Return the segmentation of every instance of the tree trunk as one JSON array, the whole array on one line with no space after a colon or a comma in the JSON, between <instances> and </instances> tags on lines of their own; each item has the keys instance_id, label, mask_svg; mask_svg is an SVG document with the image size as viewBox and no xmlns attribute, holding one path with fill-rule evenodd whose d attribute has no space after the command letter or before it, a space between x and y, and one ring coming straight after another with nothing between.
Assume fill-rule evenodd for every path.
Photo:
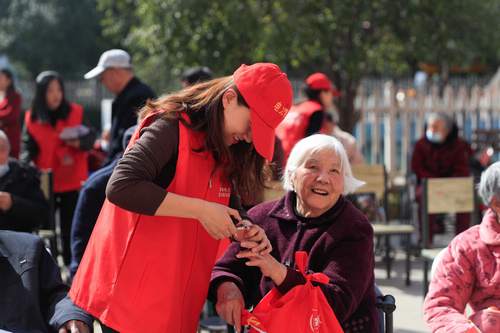
<instances>
[{"instance_id":1,"label":"tree trunk","mask_svg":"<svg viewBox=\"0 0 500 333\"><path fill-rule=\"evenodd\" d=\"M338 124L341 129L348 132L352 134L355 126L359 119L361 114L360 111L355 109L354 103L356 96L359 81L348 78L348 79L343 80L344 86L341 97L335 100L335 105L339 113L339 122Z\"/></svg>"}]
</instances>

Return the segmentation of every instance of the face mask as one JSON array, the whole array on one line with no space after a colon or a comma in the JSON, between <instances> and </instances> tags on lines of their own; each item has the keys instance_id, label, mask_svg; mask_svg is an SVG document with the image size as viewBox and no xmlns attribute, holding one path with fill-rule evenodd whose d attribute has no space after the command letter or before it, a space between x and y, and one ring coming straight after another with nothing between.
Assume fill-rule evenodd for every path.
<instances>
[{"instance_id":1,"label":"face mask","mask_svg":"<svg viewBox=\"0 0 500 333\"><path fill-rule=\"evenodd\" d=\"M439 133L433 133L431 130L427 130L426 133L426 138L432 143L440 143L442 140L443 139L441 134Z\"/></svg>"},{"instance_id":2,"label":"face mask","mask_svg":"<svg viewBox=\"0 0 500 333\"><path fill-rule=\"evenodd\" d=\"M5 165L0 165L0 178L4 176L10 169L8 164L3 164Z\"/></svg>"}]
</instances>

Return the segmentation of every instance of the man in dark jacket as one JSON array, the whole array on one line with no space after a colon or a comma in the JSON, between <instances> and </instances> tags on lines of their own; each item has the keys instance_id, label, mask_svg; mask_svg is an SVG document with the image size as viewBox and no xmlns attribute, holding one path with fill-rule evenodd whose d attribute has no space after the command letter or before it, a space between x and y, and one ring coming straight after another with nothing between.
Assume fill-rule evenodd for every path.
<instances>
[{"instance_id":1,"label":"man in dark jacket","mask_svg":"<svg viewBox=\"0 0 500 333\"><path fill-rule=\"evenodd\" d=\"M0 130L0 229L7 230L30 232L43 224L49 218L49 205L40 187L40 171L35 167L21 162L13 158L9 157L10 149L10 143L5 133Z\"/></svg>"},{"instance_id":2,"label":"man in dark jacket","mask_svg":"<svg viewBox=\"0 0 500 333\"><path fill-rule=\"evenodd\" d=\"M106 157L101 167L105 166L111 163L115 155L121 151L122 147L121 143L125 130L137 124L137 119L136 112L145 104L147 100L155 98L155 95L151 88L135 77L130 55L126 51L118 49L113 49L107 51L102 54L96 67L84 75L84 79L91 79L95 78L101 82L111 93L117 95L112 104L111 128L110 133L109 149Z\"/></svg>"},{"instance_id":3,"label":"man in dark jacket","mask_svg":"<svg viewBox=\"0 0 500 333\"><path fill-rule=\"evenodd\" d=\"M114 169L127 146L129 141L132 136L137 125L126 130L123 139L123 150L116 155L114 160L108 165L98 170L89 177L83 186L80 192L73 219L71 233L71 252L72 256L69 271L70 269L71 280L74 278L99 215L101 209L106 197L106 188L108 181L112 174Z\"/></svg>"},{"instance_id":4,"label":"man in dark jacket","mask_svg":"<svg viewBox=\"0 0 500 333\"><path fill-rule=\"evenodd\" d=\"M421 230L420 216L421 210L420 205L422 192L421 181L424 178L453 177L468 177L470 173L469 161L472 155L472 150L469 144L462 140L458 135L458 128L449 115L443 112L437 112L429 115L427 119L426 131L423 137L416 142L414 148L411 160L411 170L416 174L418 186L416 192L416 199L419 205L418 211L419 215L419 226ZM470 227L471 213L458 213L456 216L456 235ZM429 215L429 240L431 244L434 233L439 230L439 226L435 225L435 215Z\"/></svg>"},{"instance_id":5,"label":"man in dark jacket","mask_svg":"<svg viewBox=\"0 0 500 333\"><path fill-rule=\"evenodd\" d=\"M75 305L68 296L69 287L62 282L59 268L39 237L29 233L0 230L0 329L12 332L82 332L89 333L93 322L93 317Z\"/></svg>"}]
</instances>

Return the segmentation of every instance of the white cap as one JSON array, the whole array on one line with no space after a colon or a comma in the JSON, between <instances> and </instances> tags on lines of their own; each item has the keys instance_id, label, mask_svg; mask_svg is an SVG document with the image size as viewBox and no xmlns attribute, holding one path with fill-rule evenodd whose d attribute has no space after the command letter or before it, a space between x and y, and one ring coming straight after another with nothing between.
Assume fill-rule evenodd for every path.
<instances>
[{"instance_id":1,"label":"white cap","mask_svg":"<svg viewBox=\"0 0 500 333\"><path fill-rule=\"evenodd\" d=\"M96 77L106 70L104 69L116 67L121 68L132 68L131 59L130 55L126 51L119 49L113 49L107 51L102 54L96 67L84 75L84 79L91 79Z\"/></svg>"}]
</instances>

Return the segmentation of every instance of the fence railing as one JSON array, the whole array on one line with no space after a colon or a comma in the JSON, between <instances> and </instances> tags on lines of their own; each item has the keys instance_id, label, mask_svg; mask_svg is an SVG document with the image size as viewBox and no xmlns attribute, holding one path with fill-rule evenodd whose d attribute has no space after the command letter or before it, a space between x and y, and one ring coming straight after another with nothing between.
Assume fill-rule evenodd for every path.
<instances>
[{"instance_id":1,"label":"fence railing","mask_svg":"<svg viewBox=\"0 0 500 333\"><path fill-rule=\"evenodd\" d=\"M402 185L409 168L408 163L414 143L423 135L425 119L428 114L435 111L442 111L448 113L455 119L460 130L460 136L471 143L473 131L477 129L498 129L500 125L500 95L498 81L493 78L488 85L482 87L475 85L470 88L463 86L457 87L445 86L440 93L440 88L436 85L417 89L413 88L401 89L390 83L373 87L369 92L362 85L359 89L356 101L356 108L362 111L362 116L355 129L355 135L369 164L384 163L388 172L390 182L392 186Z\"/></svg>"}]
</instances>

